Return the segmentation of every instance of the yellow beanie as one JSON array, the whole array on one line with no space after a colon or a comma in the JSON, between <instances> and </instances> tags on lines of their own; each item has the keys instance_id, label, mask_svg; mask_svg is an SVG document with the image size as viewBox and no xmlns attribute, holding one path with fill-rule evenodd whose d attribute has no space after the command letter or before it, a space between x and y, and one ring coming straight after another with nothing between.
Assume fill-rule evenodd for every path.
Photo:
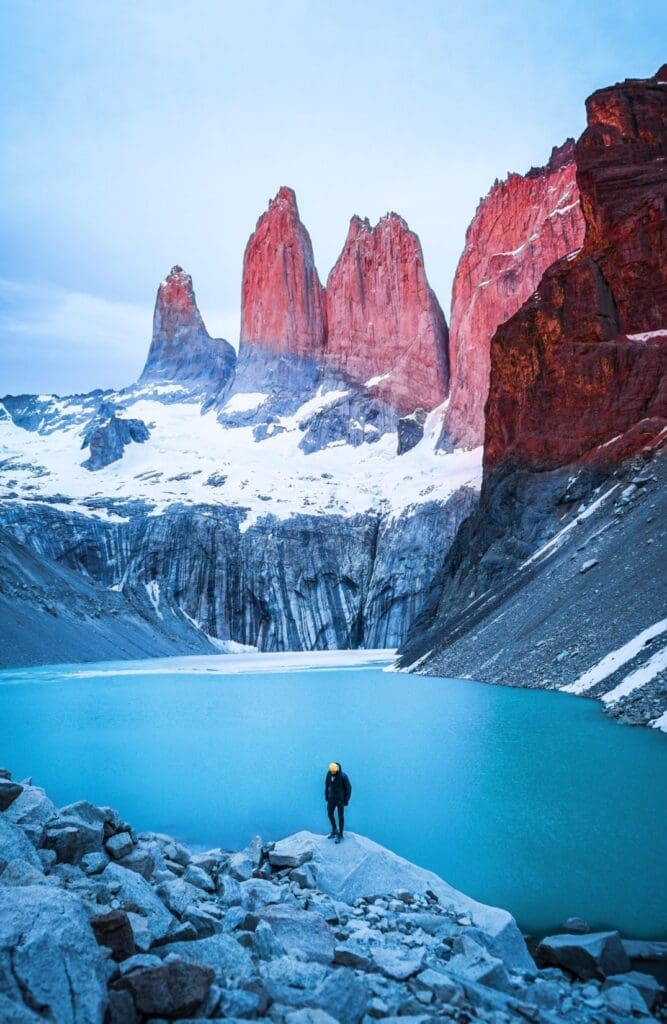
<instances>
[{"instance_id":1,"label":"yellow beanie","mask_svg":"<svg viewBox=\"0 0 667 1024\"><path fill-rule=\"evenodd\" d=\"M339 771L339 767L337 763L330 763L329 766L329 771L332 773L336 773Z\"/></svg>"}]
</instances>

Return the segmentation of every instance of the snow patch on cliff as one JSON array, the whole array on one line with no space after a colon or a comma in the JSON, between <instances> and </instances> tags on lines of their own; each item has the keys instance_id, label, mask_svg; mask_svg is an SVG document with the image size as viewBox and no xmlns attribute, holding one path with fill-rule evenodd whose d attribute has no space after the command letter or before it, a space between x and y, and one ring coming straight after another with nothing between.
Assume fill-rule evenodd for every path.
<instances>
[{"instance_id":1,"label":"snow patch on cliff","mask_svg":"<svg viewBox=\"0 0 667 1024\"><path fill-rule=\"evenodd\" d=\"M667 631L667 618L655 623L645 629L625 644L610 653L571 684L562 687L562 691L576 694L580 694L590 689L629 662L639 654L646 645L656 637ZM625 684L634 676L641 678L640 670L623 680ZM607 701L611 700L614 690L605 696ZM629 692L637 685L642 685L635 680L635 684L631 683ZM660 670L656 668L654 675Z\"/></svg>"}]
</instances>

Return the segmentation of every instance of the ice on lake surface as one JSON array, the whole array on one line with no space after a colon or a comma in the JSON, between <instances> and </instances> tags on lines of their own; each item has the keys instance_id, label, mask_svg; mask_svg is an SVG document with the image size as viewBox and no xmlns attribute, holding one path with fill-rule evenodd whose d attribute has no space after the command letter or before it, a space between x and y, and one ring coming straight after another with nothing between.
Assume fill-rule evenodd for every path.
<instances>
[{"instance_id":1,"label":"ice on lake surface","mask_svg":"<svg viewBox=\"0 0 667 1024\"><path fill-rule=\"evenodd\" d=\"M474 898L511 909L524 929L537 933L550 930L575 913L596 926L614 925L630 936L667 937L667 740L656 730L624 727L606 718L597 702L562 694L387 672L389 652L326 652L306 655L242 655L0 671L0 761L19 778L30 774L60 805L82 798L113 806L138 829L148 828L173 834L193 846L239 848L258 832L268 841L303 828L328 831L323 800L324 773L330 760L339 760L352 779L353 795L347 818L349 826L436 873Z\"/></svg>"}]
</instances>

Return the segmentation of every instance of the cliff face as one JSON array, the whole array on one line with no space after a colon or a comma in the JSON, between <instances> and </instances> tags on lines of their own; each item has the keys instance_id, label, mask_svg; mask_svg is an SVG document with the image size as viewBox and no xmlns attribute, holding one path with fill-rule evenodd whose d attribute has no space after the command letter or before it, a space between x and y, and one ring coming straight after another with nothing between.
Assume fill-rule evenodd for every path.
<instances>
[{"instance_id":1,"label":"cliff face","mask_svg":"<svg viewBox=\"0 0 667 1024\"><path fill-rule=\"evenodd\" d=\"M479 678L532 686L562 686L601 697L612 712L622 714L632 693L631 721L658 722L667 707L667 695L656 658L638 678L631 673L646 661L644 637L652 633L664 595L664 537L656 510L665 478L664 445L667 423L667 95L665 67L652 79L627 81L595 93L587 102L588 126L575 147L577 178L586 228L582 251L553 264L522 308L496 330L491 347L491 382L487 405L483 482L479 509L460 530L419 625L410 631L420 638L405 651L406 664L421 658L419 670L455 675L466 658L466 671ZM619 661L619 673L605 668L603 659L633 640L636 656ZM585 682L591 669L598 686Z\"/></svg>"},{"instance_id":2,"label":"cliff face","mask_svg":"<svg viewBox=\"0 0 667 1024\"><path fill-rule=\"evenodd\" d=\"M180 266L174 266L158 290L154 313L152 339L146 363L141 376L142 381L196 383L208 384L214 389L224 387L233 374L236 360L234 349L223 339L214 339L209 336L198 308L191 278Z\"/></svg>"},{"instance_id":3,"label":"cliff face","mask_svg":"<svg viewBox=\"0 0 667 1024\"><path fill-rule=\"evenodd\" d=\"M494 336L484 464L490 468L502 462L542 469L563 465L585 455L598 461L617 461L650 442L667 424L667 171L667 98L664 85L666 69L649 81L631 80L595 93L587 102L588 126L576 147L578 178L586 224L585 244L577 256L552 266L537 290L515 317L501 326Z\"/></svg>"},{"instance_id":4,"label":"cliff face","mask_svg":"<svg viewBox=\"0 0 667 1024\"><path fill-rule=\"evenodd\" d=\"M325 310L324 293L315 265L311 240L299 217L295 194L290 188L282 187L269 205L268 210L260 218L246 248L243 266L240 352L246 347L259 345L275 354L287 354L315 359L321 358L325 342Z\"/></svg>"},{"instance_id":5,"label":"cliff face","mask_svg":"<svg viewBox=\"0 0 667 1024\"><path fill-rule=\"evenodd\" d=\"M447 326L440 306L427 281L420 242L401 217L391 212L373 228L368 221L353 216L343 250L327 281L326 300L328 331L326 355L328 363L341 370L348 379L363 384L374 380L373 391L403 413L411 413L416 407L432 408L444 400L447 390Z\"/></svg>"},{"instance_id":6,"label":"cliff face","mask_svg":"<svg viewBox=\"0 0 667 1024\"><path fill-rule=\"evenodd\" d=\"M510 174L506 180L496 184L479 206L466 235L466 245L458 265L453 286L450 338L451 395L443 426L443 444L474 447L484 442L484 408L489 386L491 339L497 327L515 313L534 291L546 269L558 259L578 249L583 243L584 223L579 201L573 140L568 140L562 147L554 148L547 166L531 169L526 175Z\"/></svg>"},{"instance_id":7,"label":"cliff face","mask_svg":"<svg viewBox=\"0 0 667 1024\"><path fill-rule=\"evenodd\" d=\"M463 488L445 502L430 502L393 517L371 512L349 517L338 515L299 515L282 521L267 515L242 532L243 513L230 508L176 506L161 515L134 514L114 523L35 504L6 506L0 509L8 557L0 559L9 586L0 585L0 635L12 638L11 644L0 644L0 665L56 660L95 660L99 651L114 650L114 657L157 655L182 650L212 650L207 637L244 643L266 651L396 647L404 641L410 621L419 612L445 556L444 538L450 543L463 519L474 509L478 494L473 488ZM16 591L14 576L23 571L28 581L39 566L39 584ZM43 624L51 653L33 636L35 620ZM82 621L91 620L91 630L76 628Z\"/></svg>"}]
</instances>

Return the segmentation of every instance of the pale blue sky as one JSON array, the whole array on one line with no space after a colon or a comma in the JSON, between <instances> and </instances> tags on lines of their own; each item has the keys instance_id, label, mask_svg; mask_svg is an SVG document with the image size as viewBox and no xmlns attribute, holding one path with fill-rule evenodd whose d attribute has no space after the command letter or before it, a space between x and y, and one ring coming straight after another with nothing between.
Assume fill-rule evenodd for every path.
<instances>
[{"instance_id":1,"label":"pale blue sky","mask_svg":"<svg viewBox=\"0 0 667 1024\"><path fill-rule=\"evenodd\" d=\"M624 78L650 76L666 57L667 5L661 2L515 0L467 3L414 0L407 2L226 2L222 0L0 0L0 392L81 390L126 383L138 376L149 342L153 300L159 281L176 261L192 273L202 315L211 331L237 341L241 268L244 245L266 203L282 183L295 187L302 217L311 234L320 276L324 281L340 250L353 212L375 220L391 208L402 214L421 237L430 280L448 314L453 273L474 208L497 176L544 162L552 146L584 129L584 98L595 89Z\"/></svg>"}]
</instances>

